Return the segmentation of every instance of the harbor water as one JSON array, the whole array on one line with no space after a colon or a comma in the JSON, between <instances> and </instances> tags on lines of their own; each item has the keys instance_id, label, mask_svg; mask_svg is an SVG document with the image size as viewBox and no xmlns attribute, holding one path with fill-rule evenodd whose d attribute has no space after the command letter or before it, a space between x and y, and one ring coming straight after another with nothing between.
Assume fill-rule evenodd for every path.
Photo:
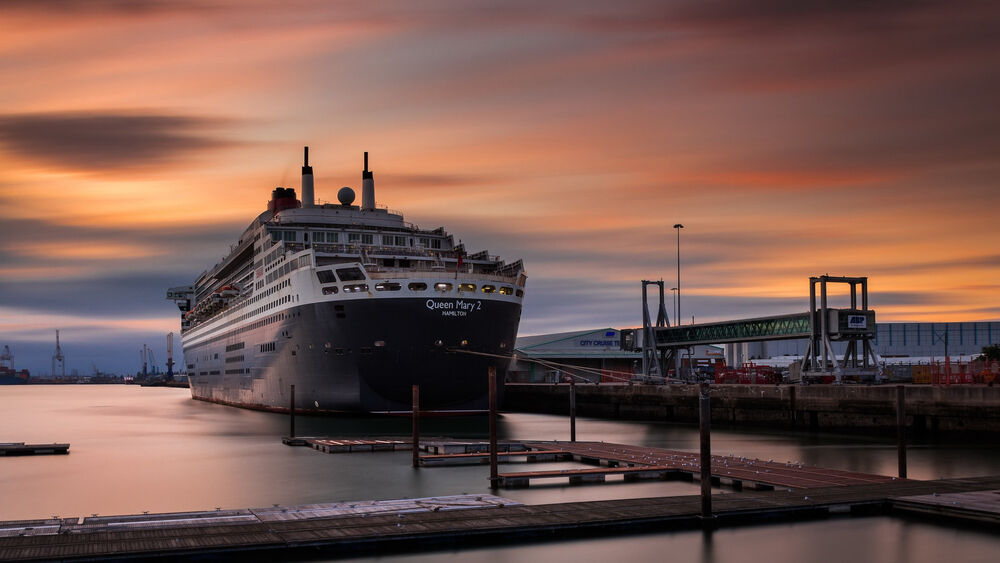
<instances>
[{"instance_id":1,"label":"harbor water","mask_svg":"<svg viewBox=\"0 0 1000 563\"><path fill-rule=\"evenodd\" d=\"M191 400L188 390L115 385L29 385L0 388L0 442L71 442L70 455L0 458L0 520L205 510L488 492L488 466L410 468L410 452L324 454L308 448L283 446L279 438L288 432L288 416L239 409ZM969 527L940 526L917 521L883 517L865 517L722 529L712 533L672 532L410 554L383 555L382 559L489 561L523 560L578 561L619 559L660 560L665 552L687 561L928 561L992 561L1000 548L1000 535ZM896 472L895 442L887 438L717 428L712 437L713 452L888 475ZM910 478L926 479L1000 474L1000 444L990 443L911 443L907 460ZM698 484L673 480L581 486L554 484L498 492L503 497L530 504L618 498L698 494ZM577 425L578 438L698 451L697 427L662 423L579 419ZM338 437L407 436L411 430L408 418L298 417L296 434ZM556 416L509 413L502 416L498 425L500 439L569 439L568 419ZM425 437L484 438L488 430L486 417L423 419L420 428ZM565 468L566 463L532 464L530 469ZM501 470L525 470L523 465Z\"/></svg>"}]
</instances>

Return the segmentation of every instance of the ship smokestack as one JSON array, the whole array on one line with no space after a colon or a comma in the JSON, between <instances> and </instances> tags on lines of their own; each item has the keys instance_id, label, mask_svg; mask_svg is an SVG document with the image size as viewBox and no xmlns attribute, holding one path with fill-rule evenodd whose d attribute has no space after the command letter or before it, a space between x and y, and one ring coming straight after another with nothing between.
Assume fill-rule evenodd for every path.
<instances>
[{"instance_id":1,"label":"ship smokestack","mask_svg":"<svg viewBox=\"0 0 1000 563\"><path fill-rule=\"evenodd\" d=\"M375 210L375 198L373 174L372 171L368 170L368 153L367 150L364 154L364 169L362 175L362 210L366 211Z\"/></svg>"},{"instance_id":2,"label":"ship smokestack","mask_svg":"<svg viewBox=\"0 0 1000 563\"><path fill-rule=\"evenodd\" d=\"M312 168L309 164L309 149L307 145L304 149L304 163L302 168L301 199L303 208L308 208L315 207L314 196L314 187L313 172Z\"/></svg>"}]
</instances>

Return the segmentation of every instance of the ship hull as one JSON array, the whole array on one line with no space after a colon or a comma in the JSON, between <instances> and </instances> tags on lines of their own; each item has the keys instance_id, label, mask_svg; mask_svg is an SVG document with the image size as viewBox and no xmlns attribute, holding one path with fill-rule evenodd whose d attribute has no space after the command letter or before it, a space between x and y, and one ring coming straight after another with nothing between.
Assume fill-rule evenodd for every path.
<instances>
[{"instance_id":1,"label":"ship hull","mask_svg":"<svg viewBox=\"0 0 1000 563\"><path fill-rule=\"evenodd\" d=\"M0 385L23 385L29 382L30 377L26 375L16 375L2 374L0 377Z\"/></svg>"},{"instance_id":2,"label":"ship hull","mask_svg":"<svg viewBox=\"0 0 1000 563\"><path fill-rule=\"evenodd\" d=\"M292 306L269 321L232 329L230 333L195 347L184 347L192 398L260 410L283 411L290 407L291 385L295 386L295 410L329 413L348 412L404 412L412 409L412 385L420 385L421 410L465 412L488 409L488 367L496 368L499 389L508 365L520 319L521 303L471 298L411 298L342 300Z\"/></svg>"}]
</instances>

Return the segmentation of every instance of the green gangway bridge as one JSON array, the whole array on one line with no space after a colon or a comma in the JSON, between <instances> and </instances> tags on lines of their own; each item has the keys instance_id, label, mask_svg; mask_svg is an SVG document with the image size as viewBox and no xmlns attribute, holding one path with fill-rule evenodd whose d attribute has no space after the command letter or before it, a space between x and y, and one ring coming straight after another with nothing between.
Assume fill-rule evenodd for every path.
<instances>
[{"instance_id":1,"label":"green gangway bridge","mask_svg":"<svg viewBox=\"0 0 1000 563\"><path fill-rule=\"evenodd\" d=\"M659 327L655 329L656 347L685 347L706 344L718 344L785 339L802 339L811 337L810 312L793 314L719 322L671 327Z\"/></svg>"}]
</instances>

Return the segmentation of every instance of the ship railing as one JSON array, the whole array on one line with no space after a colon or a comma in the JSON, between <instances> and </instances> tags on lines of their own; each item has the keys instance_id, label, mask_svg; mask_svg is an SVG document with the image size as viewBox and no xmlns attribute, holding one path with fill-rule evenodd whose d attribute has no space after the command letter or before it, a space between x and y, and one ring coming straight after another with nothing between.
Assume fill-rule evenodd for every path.
<instances>
[{"instance_id":1,"label":"ship railing","mask_svg":"<svg viewBox=\"0 0 1000 563\"><path fill-rule=\"evenodd\" d=\"M414 257L435 259L436 258L457 260L460 255L458 251L377 245L314 243L312 247L317 253L334 254L346 254L360 256L363 251L370 258ZM478 253L471 255L463 255L463 259L468 263L478 262L500 263L502 260L500 256ZM294 246L289 245L289 250L298 251L306 249L301 243Z\"/></svg>"},{"instance_id":2,"label":"ship railing","mask_svg":"<svg viewBox=\"0 0 1000 563\"><path fill-rule=\"evenodd\" d=\"M455 275L454 270L448 271L439 269L433 270L429 269L425 270L397 270L381 269L381 271L375 271L368 269L367 273L371 279L376 280L407 279L424 279L436 276L445 276L452 279ZM458 279L463 280L474 280L503 282L513 284L517 281L517 277L505 276L497 274L476 272L477 273L462 272L458 272Z\"/></svg>"}]
</instances>

